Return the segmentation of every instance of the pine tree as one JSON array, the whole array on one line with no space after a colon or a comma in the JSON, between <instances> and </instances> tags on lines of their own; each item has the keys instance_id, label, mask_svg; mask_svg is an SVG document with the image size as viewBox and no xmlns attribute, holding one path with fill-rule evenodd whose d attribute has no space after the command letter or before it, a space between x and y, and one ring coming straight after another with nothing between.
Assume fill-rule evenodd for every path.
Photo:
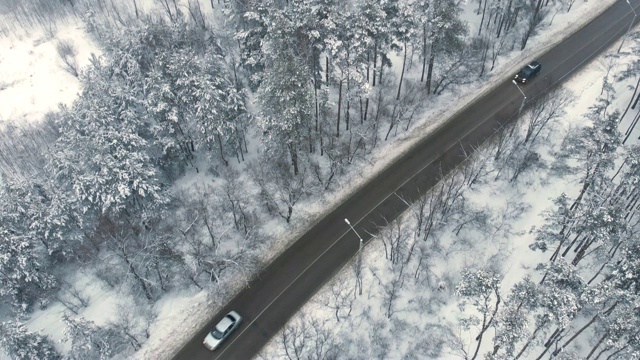
<instances>
[{"instance_id":1,"label":"pine tree","mask_svg":"<svg viewBox=\"0 0 640 360\"><path fill-rule=\"evenodd\" d=\"M575 209L580 203L589 188L593 194L598 194L602 188L606 188L610 180L608 172L614 168L614 163L617 158L617 151L620 144L620 134L617 127L619 116L618 111L609 112L610 99L600 98L596 105L592 106L586 117L593 123L587 126L569 134L564 142L563 148L558 155L558 162L555 166L556 172L560 174L580 174L582 186L577 197L571 206L571 210ZM569 164L568 159L577 161L576 165Z\"/></svg>"},{"instance_id":2,"label":"pine tree","mask_svg":"<svg viewBox=\"0 0 640 360\"><path fill-rule=\"evenodd\" d=\"M304 145L312 140L308 136L313 125L312 117L313 99L313 86L311 72L295 46L295 30L292 23L283 12L273 11L270 20L269 34L263 44L263 52L265 60L265 75L258 90L258 100L261 106L261 112L258 124L264 135L263 143L266 147L269 154L277 158L287 158L291 165L291 174L296 177L300 171L300 150L309 147Z\"/></svg>"},{"instance_id":3,"label":"pine tree","mask_svg":"<svg viewBox=\"0 0 640 360\"><path fill-rule=\"evenodd\" d=\"M478 313L482 314L482 319L478 336L475 339L478 343L471 359L475 359L481 347L482 341L484 334L492 325L502 301L500 293L500 284L502 276L490 270L481 269L476 271L465 270L462 274L462 279L456 288L456 293L462 297L470 300Z\"/></svg>"},{"instance_id":4,"label":"pine tree","mask_svg":"<svg viewBox=\"0 0 640 360\"><path fill-rule=\"evenodd\" d=\"M36 300L44 296L50 291L56 288L58 282L49 272L50 260L49 255L41 242L33 237L28 224L16 213L12 211L13 207L0 201L0 284L0 297L10 297L14 309L21 312L30 311Z\"/></svg>"},{"instance_id":5,"label":"pine tree","mask_svg":"<svg viewBox=\"0 0 640 360\"><path fill-rule=\"evenodd\" d=\"M486 355L488 359L495 359L514 358L516 354L516 349L519 343L531 336L530 332L531 320L531 314L540 304L540 293L537 285L527 276L521 281L513 286L509 295L505 301L505 305L498 313L495 319L493 327L495 330L495 334L493 338L494 343L492 352Z\"/></svg>"},{"instance_id":6,"label":"pine tree","mask_svg":"<svg viewBox=\"0 0 640 360\"><path fill-rule=\"evenodd\" d=\"M157 170L150 152L144 114L141 110L143 104L139 64L127 56L117 62L102 64L97 62L86 72L85 87L80 97L70 109L62 107L63 114L58 121L60 136L51 155L51 169L56 175L57 184L65 191L74 194L73 215L81 218L86 213L113 217L126 212L138 211L157 202L164 201Z\"/></svg>"},{"instance_id":7,"label":"pine tree","mask_svg":"<svg viewBox=\"0 0 640 360\"><path fill-rule=\"evenodd\" d=\"M7 321L0 324L0 331L2 335L0 338L0 347L4 348L9 354L13 358L21 360L56 360L62 358L47 336L43 336L38 332L32 332L27 329L26 325L18 320L14 321Z\"/></svg>"}]
</instances>

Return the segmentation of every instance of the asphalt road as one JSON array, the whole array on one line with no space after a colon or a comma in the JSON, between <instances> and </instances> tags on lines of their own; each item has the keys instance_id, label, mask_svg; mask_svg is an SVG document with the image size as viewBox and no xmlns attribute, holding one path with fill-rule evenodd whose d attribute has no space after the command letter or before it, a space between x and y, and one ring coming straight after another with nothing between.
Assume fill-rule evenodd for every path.
<instances>
[{"instance_id":1,"label":"asphalt road","mask_svg":"<svg viewBox=\"0 0 640 360\"><path fill-rule=\"evenodd\" d=\"M278 258L229 303L227 307L207 324L174 358L181 360L210 359L252 359L262 348L312 295L338 271L358 250L359 240L343 219L348 218L365 242L371 240L368 234L376 232L376 227L390 221L408 208L402 199L412 201L429 189L445 174L462 162L466 155L516 116L524 97L508 79L454 116L443 126L423 140L408 153L368 183L314 226ZM589 24L537 59L543 64L542 73L530 83L521 87L529 102L559 83L625 33L634 17L630 7L624 0L620 0ZM244 318L242 325L217 351L211 353L202 344L205 335L218 320L230 309L237 310ZM630 0L634 7L640 6L640 0Z\"/></svg>"}]
</instances>

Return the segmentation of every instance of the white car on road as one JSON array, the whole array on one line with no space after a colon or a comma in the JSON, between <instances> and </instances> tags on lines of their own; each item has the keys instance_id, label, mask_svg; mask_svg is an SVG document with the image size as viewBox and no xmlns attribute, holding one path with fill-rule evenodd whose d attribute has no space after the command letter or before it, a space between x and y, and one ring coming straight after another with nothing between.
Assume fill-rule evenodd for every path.
<instances>
[{"instance_id":1,"label":"white car on road","mask_svg":"<svg viewBox=\"0 0 640 360\"><path fill-rule=\"evenodd\" d=\"M230 311L224 318L219 321L212 331L208 333L203 342L204 346L208 349L212 351L218 348L221 343L238 327L242 319L238 313L234 311Z\"/></svg>"}]
</instances>

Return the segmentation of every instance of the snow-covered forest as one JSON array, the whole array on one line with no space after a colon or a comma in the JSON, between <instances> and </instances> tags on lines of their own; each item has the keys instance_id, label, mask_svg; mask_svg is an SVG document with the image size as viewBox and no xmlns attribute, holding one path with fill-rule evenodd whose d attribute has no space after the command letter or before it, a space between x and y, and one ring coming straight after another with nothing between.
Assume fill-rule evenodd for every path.
<instances>
[{"instance_id":1,"label":"snow-covered forest","mask_svg":"<svg viewBox=\"0 0 640 360\"><path fill-rule=\"evenodd\" d=\"M442 119L438 104L455 102L518 67L538 37L564 16L564 31L613 1L586 4L572 0L313 0L291 1L137 0L125 1L43 0L1 1L3 37L37 33L50 43L64 23L78 22L97 48L84 60L72 39L54 41L58 65L79 83L79 94L35 121L0 118L0 285L1 346L10 357L20 359L90 359L118 357L169 358L176 348L302 230L357 182L362 173L377 166L381 155ZM460 171L448 177L405 215L382 230L367 252L362 282L368 286L361 296L354 292L350 271L342 274L310 304L322 310L293 320L262 356L269 358L392 358L391 350L408 357L416 353L435 358L527 358L552 354L560 358L632 358L637 355L636 244L638 149L616 130L622 118L635 123L635 102L622 112L615 111L616 98L637 100L638 65L632 58L640 51L630 38L621 55L613 55L598 98L575 112L565 110L576 94L562 88L533 104L521 120L480 149ZM544 222L529 231L529 243L513 246L514 237L523 235L516 225L531 207L523 193L530 188L540 189L557 178L567 184L544 214ZM512 269L509 260L515 251L543 254L525 271ZM566 114L580 114L580 126L561 130ZM493 190L513 194L503 203L486 201ZM412 313L449 313L429 320ZM0 79L0 94L17 84ZM447 261L461 265L460 271L444 271ZM184 321L199 310L200 323ZM387 262L367 261L382 254ZM589 15L577 11L591 5Z\"/></svg>"},{"instance_id":2,"label":"snow-covered forest","mask_svg":"<svg viewBox=\"0 0 640 360\"><path fill-rule=\"evenodd\" d=\"M565 85L535 102L519 120L474 153L473 157L412 206L404 215L385 226L365 251L361 270L355 260L317 294L262 352L261 358L307 359L328 358L368 359L409 358L481 359L634 359L638 357L638 241L638 141L626 135L638 118L636 93L632 93L637 64L638 42L625 51L608 53Z\"/></svg>"}]
</instances>

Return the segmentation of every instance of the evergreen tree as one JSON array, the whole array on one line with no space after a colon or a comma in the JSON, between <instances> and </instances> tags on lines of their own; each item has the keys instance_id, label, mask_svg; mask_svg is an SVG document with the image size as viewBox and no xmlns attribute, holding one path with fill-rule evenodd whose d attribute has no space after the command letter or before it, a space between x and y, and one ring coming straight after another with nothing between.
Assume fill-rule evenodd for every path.
<instances>
[{"instance_id":1,"label":"evergreen tree","mask_svg":"<svg viewBox=\"0 0 640 360\"><path fill-rule=\"evenodd\" d=\"M261 106L261 112L258 125L263 132L264 137L263 142L270 156L278 158L288 158L291 165L291 173L296 177L300 171L300 151L305 143L311 143L309 136L312 127L313 87L310 69L306 68L306 63L295 46L295 30L294 25L285 14L278 11L272 11L270 21L269 34L262 45L265 62L265 75L258 90L258 100Z\"/></svg>"},{"instance_id":2,"label":"evergreen tree","mask_svg":"<svg viewBox=\"0 0 640 360\"><path fill-rule=\"evenodd\" d=\"M13 359L24 360L56 360L62 358L48 337L44 336L37 332L33 332L29 331L24 323L17 321L7 321L0 324L0 331L2 335L0 338L0 347L4 348Z\"/></svg>"},{"instance_id":3,"label":"evergreen tree","mask_svg":"<svg viewBox=\"0 0 640 360\"><path fill-rule=\"evenodd\" d=\"M0 297L7 297L11 300L13 307L16 311L25 312L30 311L35 301L43 296L48 292L56 288L58 282L49 272L49 255L39 239L34 238L28 224L22 219L18 213L13 212L13 206L8 206L4 201L0 201L0 284Z\"/></svg>"},{"instance_id":4,"label":"evergreen tree","mask_svg":"<svg viewBox=\"0 0 640 360\"><path fill-rule=\"evenodd\" d=\"M145 126L145 113L141 111L143 107L140 69L137 62L129 57L125 57L115 62L109 62L104 65L95 60L92 68L86 70L85 87L80 97L70 109L63 107L58 124L61 136L57 141L51 155L51 169L56 175L57 184L64 191L74 194L73 215L81 218L85 213L95 216L105 215L111 217L138 210L164 200L157 171L148 144L149 135Z\"/></svg>"},{"instance_id":5,"label":"evergreen tree","mask_svg":"<svg viewBox=\"0 0 640 360\"><path fill-rule=\"evenodd\" d=\"M619 116L618 111L609 112L610 101L601 97L595 105L591 107L586 117L592 124L569 134L565 140L561 151L558 155L558 162L555 166L556 172L560 174L580 174L582 186L578 195L571 207L571 211L579 204L589 188L595 194L601 193L602 187L606 188L610 180L608 172L613 169L614 163L617 158L617 151L620 144L620 134L617 127ZM575 165L567 160L577 161Z\"/></svg>"}]
</instances>

